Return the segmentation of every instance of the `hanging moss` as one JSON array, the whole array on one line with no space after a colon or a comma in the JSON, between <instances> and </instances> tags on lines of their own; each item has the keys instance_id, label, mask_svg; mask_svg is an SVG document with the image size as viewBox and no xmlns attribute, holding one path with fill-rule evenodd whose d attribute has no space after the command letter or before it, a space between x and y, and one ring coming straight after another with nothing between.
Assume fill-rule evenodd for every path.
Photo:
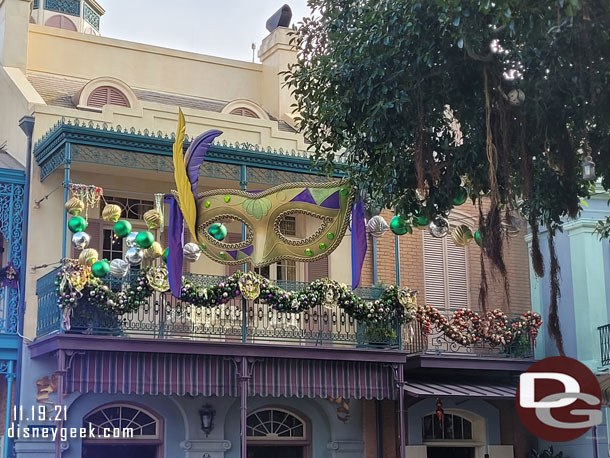
<instances>
[{"instance_id":1,"label":"hanging moss","mask_svg":"<svg viewBox=\"0 0 610 458\"><path fill-rule=\"evenodd\" d=\"M561 295L559 282L560 268L556 254L554 239L554 235L549 228L548 243L550 258L550 284L551 288L550 295L548 326L549 334L554 341L559 352L563 356L565 355L563 343L563 337L561 331L558 313L558 301Z\"/></svg>"}]
</instances>

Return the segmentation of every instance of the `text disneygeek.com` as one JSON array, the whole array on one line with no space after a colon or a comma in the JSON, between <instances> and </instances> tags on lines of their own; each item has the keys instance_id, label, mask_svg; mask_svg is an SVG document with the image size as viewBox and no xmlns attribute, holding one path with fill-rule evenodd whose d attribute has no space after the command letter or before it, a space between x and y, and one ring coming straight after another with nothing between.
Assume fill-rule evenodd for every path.
<instances>
[{"instance_id":1,"label":"text disneygeek.com","mask_svg":"<svg viewBox=\"0 0 610 458\"><path fill-rule=\"evenodd\" d=\"M91 423L88 427L62 427L58 428L53 425L20 426L13 423L8 430L8 437L12 439L30 439L39 438L57 440L58 436L63 443L70 439L80 438L83 439L117 439L134 438L134 428L108 428L94 427Z\"/></svg>"}]
</instances>

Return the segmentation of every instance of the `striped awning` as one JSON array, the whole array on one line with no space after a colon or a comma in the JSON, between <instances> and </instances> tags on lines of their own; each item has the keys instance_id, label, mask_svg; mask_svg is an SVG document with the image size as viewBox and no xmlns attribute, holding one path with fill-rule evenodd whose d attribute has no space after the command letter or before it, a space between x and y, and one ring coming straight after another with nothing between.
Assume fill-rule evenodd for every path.
<instances>
[{"instance_id":1,"label":"striped awning","mask_svg":"<svg viewBox=\"0 0 610 458\"><path fill-rule=\"evenodd\" d=\"M419 398L428 397L462 397L492 399L500 399L515 398L516 386L505 384L481 383L460 382L422 381L412 381L406 383L404 389L408 395Z\"/></svg>"},{"instance_id":2,"label":"striped awning","mask_svg":"<svg viewBox=\"0 0 610 458\"><path fill-rule=\"evenodd\" d=\"M240 390L236 366L229 358L218 356L146 353L111 352L94 351L75 355L66 379L66 392L125 394L229 396L239 396ZM248 389L249 396L343 398L354 399L395 399L395 394L392 369L383 363L351 361L270 358L261 358L254 363Z\"/></svg>"}]
</instances>

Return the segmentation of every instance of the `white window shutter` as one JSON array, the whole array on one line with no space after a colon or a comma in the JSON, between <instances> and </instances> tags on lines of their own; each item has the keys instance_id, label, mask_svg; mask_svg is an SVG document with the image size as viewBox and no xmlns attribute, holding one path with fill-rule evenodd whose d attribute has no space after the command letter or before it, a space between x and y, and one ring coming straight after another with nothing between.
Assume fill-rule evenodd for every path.
<instances>
[{"instance_id":1,"label":"white window shutter","mask_svg":"<svg viewBox=\"0 0 610 458\"><path fill-rule=\"evenodd\" d=\"M469 307L468 278L468 267L465 248L456 246L450 236L439 238L432 237L426 229L424 235L424 269L425 297L426 305L430 305L442 310L465 308Z\"/></svg>"},{"instance_id":2,"label":"white window shutter","mask_svg":"<svg viewBox=\"0 0 610 458\"><path fill-rule=\"evenodd\" d=\"M446 290L445 260L444 239L439 239L431 236L427 230L424 230L424 269L425 291L425 300L426 304L437 308L441 310L448 308L448 304Z\"/></svg>"},{"instance_id":3,"label":"white window shutter","mask_svg":"<svg viewBox=\"0 0 610 458\"><path fill-rule=\"evenodd\" d=\"M468 282L468 266L466 256L466 248L456 246L450 236L444 238L447 250L447 279L449 299L449 306L453 309L469 307Z\"/></svg>"}]
</instances>

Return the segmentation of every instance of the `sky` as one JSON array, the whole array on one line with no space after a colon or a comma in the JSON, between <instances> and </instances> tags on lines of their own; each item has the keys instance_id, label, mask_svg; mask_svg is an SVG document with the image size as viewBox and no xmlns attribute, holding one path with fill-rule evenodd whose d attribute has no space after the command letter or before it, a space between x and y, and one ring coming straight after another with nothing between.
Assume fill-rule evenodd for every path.
<instances>
[{"instance_id":1,"label":"sky","mask_svg":"<svg viewBox=\"0 0 610 458\"><path fill-rule=\"evenodd\" d=\"M98 0L98 3L107 11L101 19L101 32L103 36L215 56L248 61L252 62L252 43L259 47L262 40L268 33L265 27L266 20L282 6L286 0ZM293 13L292 23L296 23L309 14L306 0L288 0ZM258 55L255 61L259 62Z\"/></svg>"}]
</instances>

